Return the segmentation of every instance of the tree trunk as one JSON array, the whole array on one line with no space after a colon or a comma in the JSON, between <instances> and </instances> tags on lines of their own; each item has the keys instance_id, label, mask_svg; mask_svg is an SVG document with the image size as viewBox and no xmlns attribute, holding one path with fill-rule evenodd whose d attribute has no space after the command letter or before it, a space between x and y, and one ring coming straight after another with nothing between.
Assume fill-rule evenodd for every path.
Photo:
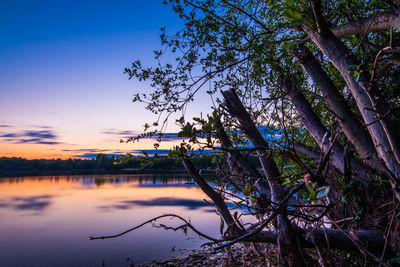
<instances>
[{"instance_id":1,"label":"tree trunk","mask_svg":"<svg viewBox=\"0 0 400 267\"><path fill-rule=\"evenodd\" d=\"M330 106L336 116L338 117L337 120L347 138L354 146L359 155L365 160L370 167L380 172L384 172L382 165L378 163L375 148L367 130L362 125L351 109L348 105L347 102L333 83L320 64L311 53L304 45L298 45L294 52L294 56L296 57L303 67L313 80L315 85L319 87L325 99Z\"/></svg>"},{"instance_id":2,"label":"tree trunk","mask_svg":"<svg viewBox=\"0 0 400 267\"><path fill-rule=\"evenodd\" d=\"M227 233L231 236L237 236L241 234L242 230L238 227L229 210L227 207L225 202L219 193L218 193L210 186L208 184L198 172L195 168L192 162L188 159L182 159L182 162L188 174L192 177L202 190L214 203L221 216L224 220L228 226Z\"/></svg>"},{"instance_id":3,"label":"tree trunk","mask_svg":"<svg viewBox=\"0 0 400 267\"><path fill-rule=\"evenodd\" d=\"M307 100L304 96L296 87L292 88L287 83L282 83L282 89L288 96L295 107L297 112L298 113L303 124L307 130L318 144L322 151L328 151L329 144L326 140L329 134L324 126L321 121L314 112L311 106ZM342 146L336 141L332 147L331 162L334 167L342 174L345 173L344 150ZM352 171L356 177L364 181L369 180L368 171L368 167L367 167L353 157L349 160L351 161Z\"/></svg>"},{"instance_id":4,"label":"tree trunk","mask_svg":"<svg viewBox=\"0 0 400 267\"><path fill-rule=\"evenodd\" d=\"M223 128L221 121L217 119L215 122L215 126L217 127L217 136L221 143L222 148L229 150L228 153L233 161L237 162L247 173L252 179L255 184L257 190L263 195L268 197L271 193L268 187L265 183L263 178L258 171L255 166L244 157L241 152L233 149L233 145L228 136Z\"/></svg>"},{"instance_id":5,"label":"tree trunk","mask_svg":"<svg viewBox=\"0 0 400 267\"><path fill-rule=\"evenodd\" d=\"M400 28L400 13L397 9L394 13L386 13L379 15L373 15L367 18L349 22L336 28L332 29L333 34L338 38L342 38L347 37L350 35L364 34L372 32L376 32L390 29L391 28Z\"/></svg>"},{"instance_id":6,"label":"tree trunk","mask_svg":"<svg viewBox=\"0 0 400 267\"><path fill-rule=\"evenodd\" d=\"M349 237L355 236L357 242L366 249L376 255L381 255L385 244L385 238L381 232L370 230L356 230L352 232L348 230L339 230L323 229L321 228L310 231L300 229L296 229L299 235L299 242L303 248L315 248L315 245L325 248L337 250L358 250L358 248ZM277 243L277 233L270 231L263 231L251 237L245 240L249 242L272 243ZM394 252L387 246L386 253L387 256L395 256Z\"/></svg>"},{"instance_id":7,"label":"tree trunk","mask_svg":"<svg viewBox=\"0 0 400 267\"><path fill-rule=\"evenodd\" d=\"M341 74L354 98L372 139L378 155L384 162L388 170L387 174L391 177L390 182L393 190L397 198L400 200L400 190L399 186L400 178L400 166L396 159L394 152L388 140L388 136L390 137L393 133L387 134L374 108L374 105L367 93L353 75L351 66L355 66L359 65L357 60L351 55L351 51L338 39L334 35L327 27L322 28L320 33L315 32L307 27L306 25L303 25L303 29L310 38L329 59ZM314 11L320 14L321 10L316 10Z\"/></svg>"},{"instance_id":8,"label":"tree trunk","mask_svg":"<svg viewBox=\"0 0 400 267\"><path fill-rule=\"evenodd\" d=\"M240 128L254 146L264 149L257 150L258 157L259 159L271 190L271 198L274 203L279 203L284 196L283 187L281 184L280 174L272 155L267 156L266 152L270 147L259 131L235 91L232 89L227 91L222 91L222 94L225 100L225 105L229 113L239 121ZM291 224L283 214L279 214L277 217L277 240L280 258L280 263L291 266L302 266L303 264L301 249L296 241L296 235Z\"/></svg>"}]
</instances>

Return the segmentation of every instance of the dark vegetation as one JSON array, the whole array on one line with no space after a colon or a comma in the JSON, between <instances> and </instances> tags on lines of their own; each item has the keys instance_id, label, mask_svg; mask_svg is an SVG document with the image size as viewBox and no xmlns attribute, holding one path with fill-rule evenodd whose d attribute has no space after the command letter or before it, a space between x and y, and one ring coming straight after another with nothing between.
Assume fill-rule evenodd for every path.
<instances>
[{"instance_id":1,"label":"dark vegetation","mask_svg":"<svg viewBox=\"0 0 400 267\"><path fill-rule=\"evenodd\" d=\"M213 202L222 220L220 237L207 237L215 250L226 248L238 242L249 242L260 255L268 254L260 244L274 244L278 255L277 263L290 266L357 266L366 265L391 266L400 264L400 71L400 3L393 0L350 1L308 0L262 1L246 0L170 0L165 3L171 5L184 23L183 30L169 36L163 27L161 37L164 47L155 53L156 62L154 67L143 67L140 61L135 61L126 71L131 78L150 82L153 88L150 92L137 94L133 100L147 103L147 109L157 114L158 120L144 127L161 136L171 112L183 113L195 99L197 91L206 90L213 100L213 113L191 119L183 116L176 122L182 126L180 136L190 138L180 144L170 156L181 159L187 171ZM212 188L193 164L193 149L215 149L216 155L218 185ZM260 132L260 128L265 129L281 128L284 132L279 140L267 141ZM253 217L253 224L243 224L240 217L244 212ZM226 201L234 201L241 209L233 212L227 208ZM261 171L249 161L249 156L258 158ZM164 62L164 53L175 56L175 61ZM185 220L182 226L173 230L193 228Z\"/></svg>"},{"instance_id":2,"label":"dark vegetation","mask_svg":"<svg viewBox=\"0 0 400 267\"><path fill-rule=\"evenodd\" d=\"M165 156L153 157L147 157L143 156L126 159L121 163L117 157L113 156L108 156L104 154L98 154L96 158L90 159L34 159L30 160L22 158L12 157L0 157L0 176L43 175L68 174L92 174L115 173L133 173L172 172L179 172L184 170L181 160L170 158ZM196 167L200 169L216 168L211 155L202 155L194 160Z\"/></svg>"}]
</instances>

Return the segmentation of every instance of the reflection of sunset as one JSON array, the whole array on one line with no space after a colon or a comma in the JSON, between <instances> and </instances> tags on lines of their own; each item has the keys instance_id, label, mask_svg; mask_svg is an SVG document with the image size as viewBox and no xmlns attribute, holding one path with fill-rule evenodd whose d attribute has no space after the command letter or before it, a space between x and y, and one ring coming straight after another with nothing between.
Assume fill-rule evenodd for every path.
<instances>
[{"instance_id":1,"label":"reflection of sunset","mask_svg":"<svg viewBox=\"0 0 400 267\"><path fill-rule=\"evenodd\" d=\"M155 216L168 213L175 213L189 219L200 230L218 238L219 217L213 212L214 208L203 201L206 197L199 188L191 184L186 184L187 180L186 176L144 175L110 175L92 176L54 176L7 178L0 180L0 218L2 222L0 245L5 248L6 262L14 258L15 253L23 251L26 258L32 257L33 261L44 263L49 260L72 262L68 255L80 255L81 259L71 259L76 262L90 261L103 256L110 260L123 259L129 256L141 261L149 261L153 258L169 255L172 246L183 247L197 247L206 241L198 239L192 232L188 235L196 238L187 240L181 232L166 231L148 226L117 239L88 241L89 235L113 234L127 229ZM176 220L163 219L162 223L174 226L180 225ZM19 249L3 246L4 242L14 243ZM32 249L29 244L39 244ZM154 242L158 242L156 252Z\"/></svg>"}]
</instances>

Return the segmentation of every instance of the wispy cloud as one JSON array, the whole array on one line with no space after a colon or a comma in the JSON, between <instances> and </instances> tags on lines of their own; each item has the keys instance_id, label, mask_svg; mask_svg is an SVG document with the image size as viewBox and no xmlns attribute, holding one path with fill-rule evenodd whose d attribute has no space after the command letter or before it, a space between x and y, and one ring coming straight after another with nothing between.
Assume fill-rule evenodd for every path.
<instances>
[{"instance_id":1,"label":"wispy cloud","mask_svg":"<svg viewBox=\"0 0 400 267\"><path fill-rule=\"evenodd\" d=\"M64 149L61 151L68 152L93 152L91 153L98 152L105 152L110 150L102 149L94 149L90 148L88 149Z\"/></svg>"},{"instance_id":2,"label":"wispy cloud","mask_svg":"<svg viewBox=\"0 0 400 267\"><path fill-rule=\"evenodd\" d=\"M140 135L140 133L136 131L122 130L110 129L108 129L102 132L103 134L116 136L119 138L127 138L136 137ZM179 141L187 138L178 137L178 133L163 133L162 136L161 140L164 141ZM145 137L142 138L144 139L154 139L154 140L159 138L159 134L154 134L156 135Z\"/></svg>"},{"instance_id":3,"label":"wispy cloud","mask_svg":"<svg viewBox=\"0 0 400 267\"><path fill-rule=\"evenodd\" d=\"M92 159L97 158L95 157L99 154L97 153L82 153L80 154L71 155L75 158L90 159Z\"/></svg>"},{"instance_id":4,"label":"wispy cloud","mask_svg":"<svg viewBox=\"0 0 400 267\"><path fill-rule=\"evenodd\" d=\"M102 134L117 136L119 138L128 138L136 136L140 133L136 131L125 130L109 129L107 129L101 133L104 133Z\"/></svg>"},{"instance_id":5,"label":"wispy cloud","mask_svg":"<svg viewBox=\"0 0 400 267\"><path fill-rule=\"evenodd\" d=\"M168 155L169 151L170 150L162 149L157 150L155 149L146 149L128 150L122 151L118 150L92 149L64 149L61 151L66 152L73 152L77 154L70 155L77 158L82 158L89 159L96 158L96 156L100 153L105 154L108 156L114 156L125 155L129 153L133 155L143 155L143 152L146 152L149 156L153 156L156 154L160 156L164 156Z\"/></svg>"},{"instance_id":6,"label":"wispy cloud","mask_svg":"<svg viewBox=\"0 0 400 267\"><path fill-rule=\"evenodd\" d=\"M105 154L108 156L116 156L130 154L138 156L140 155L143 156L144 152L148 154L149 156L153 156L157 154L159 156L167 156L170 150L166 149L138 149L134 150L118 151L110 150L88 149L65 149L61 151L70 152L75 152L78 154L70 155L77 158L82 158L89 159L96 158L96 156L100 153ZM203 150L202 153L213 153L213 151L211 150ZM194 149L194 154L199 155L201 151L195 150Z\"/></svg>"},{"instance_id":7,"label":"wispy cloud","mask_svg":"<svg viewBox=\"0 0 400 267\"><path fill-rule=\"evenodd\" d=\"M52 127L51 126L43 125L31 125L30 127L38 128L45 129L52 129Z\"/></svg>"},{"instance_id":8,"label":"wispy cloud","mask_svg":"<svg viewBox=\"0 0 400 267\"><path fill-rule=\"evenodd\" d=\"M57 134L51 129L46 129L48 130L27 130L19 132L11 132L0 135L0 139L1 138L5 141L11 143L20 144L24 144L28 143L33 144L40 144L53 145L62 144L62 142L58 141L59 138Z\"/></svg>"},{"instance_id":9,"label":"wispy cloud","mask_svg":"<svg viewBox=\"0 0 400 267\"><path fill-rule=\"evenodd\" d=\"M108 153L111 151L106 149L87 148L86 148L81 148L83 149L64 149L60 151L66 152L70 152L77 153L70 156L78 158L91 159L96 158L96 156L100 153L106 154L111 156L114 153Z\"/></svg>"},{"instance_id":10,"label":"wispy cloud","mask_svg":"<svg viewBox=\"0 0 400 267\"><path fill-rule=\"evenodd\" d=\"M185 139L188 139L186 138L178 137L178 133L164 133L162 136L161 140L164 141L177 141Z\"/></svg>"},{"instance_id":11,"label":"wispy cloud","mask_svg":"<svg viewBox=\"0 0 400 267\"><path fill-rule=\"evenodd\" d=\"M78 158L91 159L96 158L96 156L100 153L105 154L108 156L117 156L126 154L132 152L130 151L115 151L111 149L104 149L89 148L85 148L81 149L64 149L61 151L66 152L70 152L77 153L70 156Z\"/></svg>"},{"instance_id":12,"label":"wispy cloud","mask_svg":"<svg viewBox=\"0 0 400 267\"><path fill-rule=\"evenodd\" d=\"M0 128L6 128L13 127L11 125L7 125L3 124L1 125L0 123Z\"/></svg>"},{"instance_id":13,"label":"wispy cloud","mask_svg":"<svg viewBox=\"0 0 400 267\"><path fill-rule=\"evenodd\" d=\"M135 154L139 154L143 152L144 151L150 155L158 154L159 155L168 154L169 150L163 149L157 149L159 150L153 149L141 149L143 150L138 149L137 150L133 150L129 153Z\"/></svg>"}]
</instances>

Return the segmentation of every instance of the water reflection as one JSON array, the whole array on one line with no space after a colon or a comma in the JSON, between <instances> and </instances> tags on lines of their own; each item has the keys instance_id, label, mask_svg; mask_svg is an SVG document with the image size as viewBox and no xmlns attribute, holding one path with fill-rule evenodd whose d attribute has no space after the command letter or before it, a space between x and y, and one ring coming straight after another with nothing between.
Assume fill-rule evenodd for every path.
<instances>
[{"instance_id":1,"label":"water reflection","mask_svg":"<svg viewBox=\"0 0 400 267\"><path fill-rule=\"evenodd\" d=\"M48 207L51 203L51 198L53 198L53 196L49 195L38 195L40 196L22 197L14 197L2 201L3 207L11 208L17 210L25 210L42 211Z\"/></svg>"},{"instance_id":2,"label":"water reflection","mask_svg":"<svg viewBox=\"0 0 400 267\"><path fill-rule=\"evenodd\" d=\"M6 184L4 183L15 184L22 183L26 181L34 180L37 182L59 182L60 179L69 183L80 183L84 185L95 185L99 187L107 184L134 183L138 186L143 187L155 187L180 186L178 187L196 186L187 175L181 174L152 174L140 175L136 174L130 175L121 175L89 175L81 176L77 175L55 176L38 176L16 177L6 178L8 177L0 177L0 184Z\"/></svg>"},{"instance_id":3,"label":"water reflection","mask_svg":"<svg viewBox=\"0 0 400 267\"><path fill-rule=\"evenodd\" d=\"M103 209L131 209L141 205L142 207L149 206L161 206L159 207L168 206L179 206L184 207L191 210L195 210L204 207L210 207L210 204L206 203L205 201L199 200L188 199L170 198L165 197L163 198L158 198L147 200L136 200L122 201L116 205L106 206L102 206L98 208Z\"/></svg>"},{"instance_id":4,"label":"water reflection","mask_svg":"<svg viewBox=\"0 0 400 267\"><path fill-rule=\"evenodd\" d=\"M131 258L135 264L163 258L176 254L180 248L197 248L206 240L200 240L196 235L191 233L187 236L179 233L152 228L150 225L117 239L89 241L88 237L92 235L111 234L128 229L160 214L175 213L191 220L195 227L209 235L218 237L219 217L214 213L215 209L203 200L207 197L184 175L157 175L112 175L56 176L0 178L0 248L0 267L24 266L100 266L104 259L108 266L126 266L126 258ZM162 223L172 226L177 223L168 219ZM174 253L170 250L173 246L177 247Z\"/></svg>"},{"instance_id":5,"label":"water reflection","mask_svg":"<svg viewBox=\"0 0 400 267\"><path fill-rule=\"evenodd\" d=\"M134 186L138 187L145 188L149 188L160 187L158 188L167 187L182 187L186 188L197 187L194 183L184 183L184 184L173 182L169 182L171 183L162 183L164 184L158 183L154 183L150 184L148 183L144 183L136 185Z\"/></svg>"}]
</instances>

